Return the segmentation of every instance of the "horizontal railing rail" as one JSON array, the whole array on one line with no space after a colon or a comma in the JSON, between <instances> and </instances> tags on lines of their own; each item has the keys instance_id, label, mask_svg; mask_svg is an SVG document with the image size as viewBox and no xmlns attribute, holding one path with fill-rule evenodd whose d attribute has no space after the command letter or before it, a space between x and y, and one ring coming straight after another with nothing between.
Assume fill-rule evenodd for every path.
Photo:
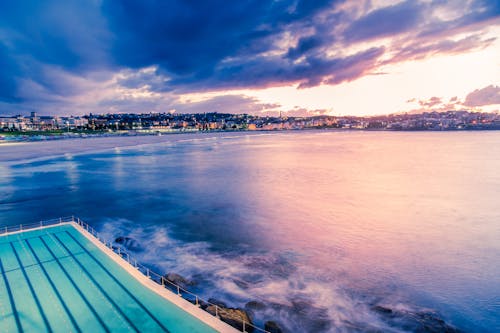
<instances>
[{"instance_id":1,"label":"horizontal railing rail","mask_svg":"<svg viewBox=\"0 0 500 333\"><path fill-rule=\"evenodd\" d=\"M55 219L44 220L37 222L26 224L22 224L10 226L0 226L0 235L16 232L48 226L55 225L63 223L76 222L74 216L66 216L68 217L63 217Z\"/></svg>"},{"instance_id":2,"label":"horizontal railing rail","mask_svg":"<svg viewBox=\"0 0 500 333\"><path fill-rule=\"evenodd\" d=\"M79 218L72 216L68 216L55 219L45 220L36 223L22 224L14 226L0 226L0 235L45 227L65 223L73 223L77 224L105 246L111 250L136 269L142 274L163 287L195 305L221 320L221 314L229 315L228 311L218 305L208 301L196 294L169 280L163 275L156 273L148 267L141 264L124 249L113 242L105 239L91 226ZM231 317L232 320L241 322L241 331L244 332L251 328L259 332L271 333L263 329L243 320L238 320L237 318ZM208 307L213 307L213 313L207 311Z\"/></svg>"}]
</instances>

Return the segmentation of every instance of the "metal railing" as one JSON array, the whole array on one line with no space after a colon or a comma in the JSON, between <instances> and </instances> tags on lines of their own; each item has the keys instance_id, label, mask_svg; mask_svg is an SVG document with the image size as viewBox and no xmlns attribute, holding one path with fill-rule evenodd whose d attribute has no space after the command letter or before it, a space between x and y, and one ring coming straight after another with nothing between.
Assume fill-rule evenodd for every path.
<instances>
[{"instance_id":1,"label":"metal railing","mask_svg":"<svg viewBox=\"0 0 500 333\"><path fill-rule=\"evenodd\" d=\"M25 230L34 229L65 223L75 223L112 251L117 254L125 261L145 276L180 297L186 300L221 320L221 314L230 315L224 308L219 306L204 299L198 295L169 280L163 275L156 273L148 267L141 264L127 252L124 248L117 246L114 242L104 239L92 226L78 218L72 216L46 220L35 223L25 224L21 224L17 226L10 226L0 227L0 235L25 231ZM248 328L259 331L257 332L271 333L267 331L243 320L231 316L231 320L240 322L241 326L236 328L246 333ZM213 313L207 309L213 306Z\"/></svg>"},{"instance_id":2,"label":"metal railing","mask_svg":"<svg viewBox=\"0 0 500 333\"><path fill-rule=\"evenodd\" d=\"M66 216L68 217L63 217L55 219L45 220L33 223L16 225L14 226L4 226L0 227L0 235L8 234L9 233L13 233L33 229L59 224L72 222L76 222L74 216Z\"/></svg>"}]
</instances>

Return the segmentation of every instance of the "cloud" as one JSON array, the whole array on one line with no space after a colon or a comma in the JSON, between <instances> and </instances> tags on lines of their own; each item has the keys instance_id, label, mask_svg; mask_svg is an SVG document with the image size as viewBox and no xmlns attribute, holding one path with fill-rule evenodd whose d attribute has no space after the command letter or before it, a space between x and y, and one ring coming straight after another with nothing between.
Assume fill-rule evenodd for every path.
<instances>
[{"instance_id":1,"label":"cloud","mask_svg":"<svg viewBox=\"0 0 500 333\"><path fill-rule=\"evenodd\" d=\"M411 0L374 10L354 21L344 33L344 37L349 41L358 41L389 36L405 32L416 27L420 21L422 14L422 6L416 1Z\"/></svg>"},{"instance_id":2,"label":"cloud","mask_svg":"<svg viewBox=\"0 0 500 333\"><path fill-rule=\"evenodd\" d=\"M206 0L183 1L179 0L153 0L137 1L115 0L64 1L50 0L44 1L27 0L23 1L2 1L0 5L0 113L10 113L42 105L54 104L54 110L81 107L78 112L90 109L80 101L85 97L102 94L92 85L103 88L109 99L116 98L116 108L137 109L141 98L147 107L162 101L168 104L184 93L221 91L221 95L229 95L227 91L243 88L261 88L296 84L300 88L322 85L335 85L382 72L385 65L437 55L462 53L490 46L495 39L486 37L485 32L489 26L498 24L500 5L497 1L472 0L442 1L405 1L390 5L378 5L376 1L348 2L340 0L282 0L269 2L257 0L240 1ZM114 103L110 99L108 104L89 103L97 107L107 108Z\"/></svg>"},{"instance_id":3,"label":"cloud","mask_svg":"<svg viewBox=\"0 0 500 333\"><path fill-rule=\"evenodd\" d=\"M432 97L428 100L419 100L419 103L421 106L430 108L436 105L441 104L442 104L442 99L437 97Z\"/></svg>"},{"instance_id":4,"label":"cloud","mask_svg":"<svg viewBox=\"0 0 500 333\"><path fill-rule=\"evenodd\" d=\"M0 64L2 68L0 75L0 99L16 103L25 102L23 88L30 82L48 94L66 94L71 87L60 82L52 79L51 73L47 72L47 68L56 68L61 71L66 71L74 75L85 75L87 71L109 66L108 48L110 34L106 27L104 18L100 15L98 1L83 1L70 0L62 2L54 0L43 1L28 0L26 1L3 1L0 5Z\"/></svg>"},{"instance_id":5,"label":"cloud","mask_svg":"<svg viewBox=\"0 0 500 333\"><path fill-rule=\"evenodd\" d=\"M324 84L337 84L377 72L377 68L385 64L422 58L432 55L464 52L490 45L493 39L482 40L478 32L474 37L466 36L459 40L442 38L454 36L459 28L486 21L499 14L495 4L478 0L465 2L460 7L437 0L431 3L418 1L406 1L383 7L366 6L350 7L345 5L343 1L275 1L270 4L260 1L231 2L215 0L190 2L174 1L150 1L140 2L104 1L103 10L114 36L127 36L115 39L112 48L113 57L121 67L140 68L157 64L159 73L170 78L163 83L171 89L183 92L239 88L258 88L299 83L299 87L308 87ZM355 43L388 37L395 39L388 45L371 46L351 49ZM391 60L378 61L383 56Z\"/></svg>"},{"instance_id":6,"label":"cloud","mask_svg":"<svg viewBox=\"0 0 500 333\"><path fill-rule=\"evenodd\" d=\"M413 60L418 60L430 57L436 55L453 54L457 54L479 49L483 49L491 45L496 40L493 38L481 39L482 35L473 35L457 40L451 40L451 39L436 41L420 40L407 43L403 43L399 45L393 45L392 49L394 51L391 57L384 62L384 64L388 64Z\"/></svg>"},{"instance_id":7,"label":"cloud","mask_svg":"<svg viewBox=\"0 0 500 333\"><path fill-rule=\"evenodd\" d=\"M17 79L21 74L20 70L14 60L9 56L9 52L7 48L4 44L0 42L0 102L14 102L18 101L17 92Z\"/></svg>"},{"instance_id":8,"label":"cloud","mask_svg":"<svg viewBox=\"0 0 500 333\"><path fill-rule=\"evenodd\" d=\"M418 105L417 107L407 112L414 113L419 113L431 111L444 112L454 110L461 110L473 108L474 110L479 111L478 107L484 107L494 105L500 105L500 86L490 85L481 89L476 89L468 94L463 101L456 96L452 97L447 101L440 97L435 96L428 99L419 99L413 98L407 101L408 104Z\"/></svg>"},{"instance_id":9,"label":"cloud","mask_svg":"<svg viewBox=\"0 0 500 333\"><path fill-rule=\"evenodd\" d=\"M220 95L200 101L192 101L178 102L170 106L180 113L199 113L212 112L238 114L263 114L269 112L279 112L280 105L271 103L263 103L254 97L251 97L243 95Z\"/></svg>"},{"instance_id":10,"label":"cloud","mask_svg":"<svg viewBox=\"0 0 500 333\"><path fill-rule=\"evenodd\" d=\"M490 85L481 89L477 89L467 95L465 99L464 105L471 107L476 107L480 106L493 105L500 104L500 86Z\"/></svg>"}]
</instances>

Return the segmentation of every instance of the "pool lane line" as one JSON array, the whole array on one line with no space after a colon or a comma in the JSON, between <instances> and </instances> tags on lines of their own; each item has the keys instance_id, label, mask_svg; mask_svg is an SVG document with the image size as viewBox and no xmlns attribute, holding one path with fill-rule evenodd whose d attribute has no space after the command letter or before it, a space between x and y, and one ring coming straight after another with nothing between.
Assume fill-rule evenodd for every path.
<instances>
[{"instance_id":1,"label":"pool lane line","mask_svg":"<svg viewBox=\"0 0 500 333\"><path fill-rule=\"evenodd\" d=\"M14 269L5 270L5 273L7 273L20 270L20 268L12 268ZM53 262L56 260L52 259L50 260L40 261L41 265L42 264ZM28 265L25 265L24 268L29 268L38 266L38 264L32 264ZM58 258L63 259L70 256L63 256ZM29 239L33 239L35 238L31 238Z\"/></svg>"},{"instance_id":2,"label":"pool lane line","mask_svg":"<svg viewBox=\"0 0 500 333\"><path fill-rule=\"evenodd\" d=\"M56 318L56 323L63 321L65 325L68 332L72 332L72 328L64 314L64 311L62 311L61 306L57 305L57 301L54 298L53 293L49 291L48 296L49 304L56 308L57 314L59 318ZM36 262L36 260L33 255L31 251L27 247L27 241L19 237L19 243L25 255L29 257L31 261ZM35 265L29 265L29 267L37 267L36 271L37 277L40 281L45 281L48 280L48 276L42 271L40 263ZM26 269L26 266L23 267ZM47 289L49 288L44 288ZM44 279L45 276L45 280Z\"/></svg>"},{"instance_id":3,"label":"pool lane line","mask_svg":"<svg viewBox=\"0 0 500 333\"><path fill-rule=\"evenodd\" d=\"M112 305L118 312L127 322L129 325L135 332L140 333L140 331L135 325L132 321L123 311L118 305L109 295L88 271L84 266L72 253L60 239L55 234L51 234L58 240L60 246L64 247L64 248L71 256L74 261L80 268L83 273L87 275L90 280Z\"/></svg>"},{"instance_id":4,"label":"pool lane line","mask_svg":"<svg viewBox=\"0 0 500 333\"><path fill-rule=\"evenodd\" d=\"M35 301L37 307L41 315L48 332L52 332L53 331L47 318L45 312L42 307L39 299L35 292L32 284L24 268L21 260L18 253L13 244L13 242L9 242L9 244L20 266L22 274L28 285L29 290L33 297Z\"/></svg>"},{"instance_id":5,"label":"pool lane line","mask_svg":"<svg viewBox=\"0 0 500 333\"><path fill-rule=\"evenodd\" d=\"M10 286L6 276L1 257L0 259L0 272L2 276L7 289L9 299L11 306L12 304L12 309L14 316L17 328L18 328L18 332L23 333L24 333L24 331L21 325L19 315L15 304Z\"/></svg>"},{"instance_id":6,"label":"pool lane line","mask_svg":"<svg viewBox=\"0 0 500 333\"><path fill-rule=\"evenodd\" d=\"M71 321L77 332L82 332L76 320L67 305L59 291L56 287L53 281L43 264L43 263L47 263L41 261L31 245L27 240L26 243L33 255L34 259L38 262L48 281L53 290L63 307ZM49 261L47 262L51 262L53 261Z\"/></svg>"},{"instance_id":7,"label":"pool lane line","mask_svg":"<svg viewBox=\"0 0 500 333\"><path fill-rule=\"evenodd\" d=\"M103 328L106 332L111 333L110 329L107 326L103 320L98 314L95 309L90 303L81 290L79 289L77 284L69 274L60 261L54 253L48 246L44 239L41 237L39 237L42 242L46 248L54 258L57 263L73 286L76 290L87 306L94 315Z\"/></svg>"},{"instance_id":8,"label":"pool lane line","mask_svg":"<svg viewBox=\"0 0 500 333\"><path fill-rule=\"evenodd\" d=\"M86 291L97 297L91 301L96 302L96 306L104 304L106 308L112 312L111 317L107 322L109 327L113 327L113 322L118 321L123 326L122 330L129 331L133 329L125 320L124 316L120 314L115 306L110 302L106 298L104 293L98 287L81 268L78 267L78 264L74 258L71 255L65 255L61 257L68 258L69 261L65 261L70 267L70 271L75 270L75 274L80 275L75 279L83 279L85 283L91 290ZM51 251L56 249L61 252L59 254L65 253L66 254L67 252L59 243L50 233L47 233L42 236L48 238L45 244ZM79 252L78 255L84 255L84 252ZM50 241L51 242L51 246L47 243ZM102 312L96 308L100 313ZM54 257L56 255L53 253Z\"/></svg>"},{"instance_id":9,"label":"pool lane line","mask_svg":"<svg viewBox=\"0 0 500 333\"><path fill-rule=\"evenodd\" d=\"M149 311L140 300L133 295L114 275L110 273L108 269L87 249L68 231L63 231L60 233L65 233L73 239L75 243L87 253L108 275L143 309L161 328L165 330L165 332L169 332L169 330ZM65 246L57 236L54 232L54 236ZM102 250L97 249L100 251Z\"/></svg>"}]
</instances>

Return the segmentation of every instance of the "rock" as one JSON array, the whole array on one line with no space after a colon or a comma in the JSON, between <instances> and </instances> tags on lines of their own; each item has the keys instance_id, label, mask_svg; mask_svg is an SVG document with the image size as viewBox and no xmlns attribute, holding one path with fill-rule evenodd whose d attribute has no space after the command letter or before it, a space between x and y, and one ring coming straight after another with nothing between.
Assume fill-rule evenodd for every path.
<instances>
[{"instance_id":1,"label":"rock","mask_svg":"<svg viewBox=\"0 0 500 333\"><path fill-rule=\"evenodd\" d=\"M137 240L127 236L120 236L115 239L115 243L122 245L125 248L131 251L133 251L138 252L143 250L143 249Z\"/></svg>"},{"instance_id":2,"label":"rock","mask_svg":"<svg viewBox=\"0 0 500 333\"><path fill-rule=\"evenodd\" d=\"M272 321L266 321L264 325L264 329L270 333L283 333L282 329L281 328L276 322Z\"/></svg>"},{"instance_id":3,"label":"rock","mask_svg":"<svg viewBox=\"0 0 500 333\"><path fill-rule=\"evenodd\" d=\"M246 310L257 311L265 309L267 307L266 304L263 303L258 301L250 301L246 303L245 308Z\"/></svg>"},{"instance_id":4,"label":"rock","mask_svg":"<svg viewBox=\"0 0 500 333\"><path fill-rule=\"evenodd\" d=\"M291 305L276 303L271 303L270 306L276 311L285 311L291 313L296 320L300 321L303 328L307 327L309 332L321 332L326 331L331 328L332 323L328 313L328 308L314 306L313 302L306 298L298 297L290 301Z\"/></svg>"},{"instance_id":5,"label":"rock","mask_svg":"<svg viewBox=\"0 0 500 333\"><path fill-rule=\"evenodd\" d=\"M117 243L121 244L125 241L125 237L120 236L116 238L115 241Z\"/></svg>"},{"instance_id":6,"label":"rock","mask_svg":"<svg viewBox=\"0 0 500 333\"><path fill-rule=\"evenodd\" d=\"M187 287L192 286L196 284L194 281L189 280L186 278L176 273L170 272L163 277L169 282L172 283L181 287L185 289L187 289Z\"/></svg>"},{"instance_id":7,"label":"rock","mask_svg":"<svg viewBox=\"0 0 500 333\"><path fill-rule=\"evenodd\" d=\"M416 314L418 324L415 332L420 333L458 333L461 331L449 325L445 321L440 318L434 313L430 312L429 313L421 312Z\"/></svg>"},{"instance_id":8,"label":"rock","mask_svg":"<svg viewBox=\"0 0 500 333\"><path fill-rule=\"evenodd\" d=\"M221 301L214 298L210 298L209 297L208 302L214 305L216 305L221 308L227 308L227 304Z\"/></svg>"},{"instance_id":9,"label":"rock","mask_svg":"<svg viewBox=\"0 0 500 333\"><path fill-rule=\"evenodd\" d=\"M377 305L372 307L372 310L379 313L380 314L391 314L393 313L392 309L383 306Z\"/></svg>"},{"instance_id":10,"label":"rock","mask_svg":"<svg viewBox=\"0 0 500 333\"><path fill-rule=\"evenodd\" d=\"M413 311L393 309L385 306L375 305L371 309L380 315L384 319L392 324L400 326L406 330L418 333L460 333L461 331L454 327L448 324L435 313L427 311Z\"/></svg>"},{"instance_id":11,"label":"rock","mask_svg":"<svg viewBox=\"0 0 500 333\"><path fill-rule=\"evenodd\" d=\"M260 272L264 271L269 273L272 277L286 278L290 277L294 273L295 273L298 268L286 258L284 257L271 258L267 257L256 257L258 258L253 258L245 263L247 267L251 268L253 270Z\"/></svg>"},{"instance_id":12,"label":"rock","mask_svg":"<svg viewBox=\"0 0 500 333\"><path fill-rule=\"evenodd\" d=\"M221 320L241 331L243 331L243 321L247 324L252 324L251 320L248 314L245 310L237 308L220 307L217 305L218 309L217 310L217 314ZM205 310L215 316L216 310L215 305L209 305ZM254 330L253 326L245 325L245 332L252 333Z\"/></svg>"},{"instance_id":13,"label":"rock","mask_svg":"<svg viewBox=\"0 0 500 333\"><path fill-rule=\"evenodd\" d=\"M236 285L242 289L248 289L250 285L249 282L239 279L233 279L233 281Z\"/></svg>"}]
</instances>

